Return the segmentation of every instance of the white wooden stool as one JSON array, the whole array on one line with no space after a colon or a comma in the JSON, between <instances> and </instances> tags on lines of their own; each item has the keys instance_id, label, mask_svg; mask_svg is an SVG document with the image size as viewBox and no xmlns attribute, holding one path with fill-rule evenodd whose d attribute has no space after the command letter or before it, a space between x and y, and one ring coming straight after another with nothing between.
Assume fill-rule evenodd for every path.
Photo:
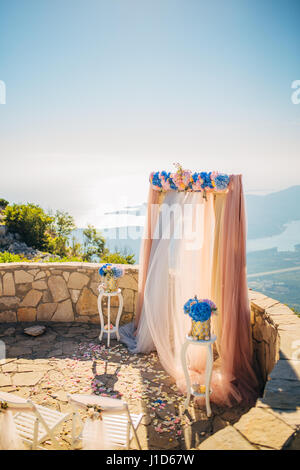
<instances>
[{"instance_id":1,"label":"white wooden stool","mask_svg":"<svg viewBox=\"0 0 300 470\"><path fill-rule=\"evenodd\" d=\"M107 334L107 347L111 346L110 345L110 338L111 334L116 333L117 340L119 341L120 337L119 332L119 324L123 308L123 297L120 288L115 292L109 293L104 291L100 285L98 288L99 293L98 298L98 308L100 320L101 329L99 339L101 341L104 333ZM116 295L119 299L119 307L115 325L111 330L110 328L111 323L110 320L110 298ZM103 296L108 297L107 314L107 330L104 329L104 319L102 309L102 300Z\"/></svg>"},{"instance_id":2,"label":"white wooden stool","mask_svg":"<svg viewBox=\"0 0 300 470\"><path fill-rule=\"evenodd\" d=\"M210 340L194 340L192 336L187 335L186 340L182 347L181 352L181 360L184 373L186 381L187 391L187 396L184 407L187 409L190 401L191 395L196 396L205 396L206 404L206 408L207 416L210 417L211 415L210 398L211 389L210 388L212 371L213 367L213 354L212 345L217 339L216 335L211 335ZM196 391L192 388L186 360L186 353L187 349L190 344L201 346L205 346L207 349L206 372L205 373L206 376L205 381L205 393L201 393Z\"/></svg>"}]
</instances>

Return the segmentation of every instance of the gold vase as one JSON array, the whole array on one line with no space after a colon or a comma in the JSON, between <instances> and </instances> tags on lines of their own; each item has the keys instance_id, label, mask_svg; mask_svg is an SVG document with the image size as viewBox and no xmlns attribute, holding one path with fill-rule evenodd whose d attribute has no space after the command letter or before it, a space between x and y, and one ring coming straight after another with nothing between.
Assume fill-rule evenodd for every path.
<instances>
[{"instance_id":1,"label":"gold vase","mask_svg":"<svg viewBox=\"0 0 300 470\"><path fill-rule=\"evenodd\" d=\"M203 322L199 321L196 321L192 320L192 328L190 334L194 340L209 340L211 336L211 322L210 317L209 319Z\"/></svg>"},{"instance_id":2,"label":"gold vase","mask_svg":"<svg viewBox=\"0 0 300 470\"><path fill-rule=\"evenodd\" d=\"M112 277L107 275L107 276L104 277L103 283L104 291L108 293L116 292L117 290L117 278Z\"/></svg>"}]
</instances>

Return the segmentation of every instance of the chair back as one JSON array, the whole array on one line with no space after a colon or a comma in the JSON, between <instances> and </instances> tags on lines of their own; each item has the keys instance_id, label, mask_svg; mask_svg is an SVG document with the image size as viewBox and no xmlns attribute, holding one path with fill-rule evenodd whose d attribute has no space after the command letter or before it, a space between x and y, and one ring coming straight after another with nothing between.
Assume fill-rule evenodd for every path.
<instances>
[{"instance_id":1,"label":"chair back","mask_svg":"<svg viewBox=\"0 0 300 470\"><path fill-rule=\"evenodd\" d=\"M35 409L35 405L29 400L18 396L11 393L4 392L0 392L0 401L7 403L8 407L11 411L17 411L15 412L24 411L22 410L30 411Z\"/></svg>"},{"instance_id":2,"label":"chair back","mask_svg":"<svg viewBox=\"0 0 300 470\"><path fill-rule=\"evenodd\" d=\"M119 399L115 399L108 397L103 397L94 395L82 394L68 394L69 403L79 408L87 409L89 405L97 406L101 407L104 413L114 414L118 414L123 411L123 412L127 412L127 404Z\"/></svg>"}]
</instances>

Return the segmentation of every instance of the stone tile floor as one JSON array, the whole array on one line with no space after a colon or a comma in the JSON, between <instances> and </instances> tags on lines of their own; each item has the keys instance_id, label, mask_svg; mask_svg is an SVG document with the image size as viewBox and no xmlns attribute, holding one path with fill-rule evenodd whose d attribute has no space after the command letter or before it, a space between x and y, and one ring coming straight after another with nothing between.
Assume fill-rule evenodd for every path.
<instances>
[{"instance_id":1,"label":"stone tile floor","mask_svg":"<svg viewBox=\"0 0 300 470\"><path fill-rule=\"evenodd\" d=\"M106 344L98 341L99 329L98 325L77 323L48 323L46 331L43 335L36 337L27 336L23 331L30 323L5 324L0 324L0 339L6 344L6 360L0 363L0 390L14 393L24 397L29 397L36 403L65 412L71 410L67 400L67 393L91 393L125 399L132 412L141 412L145 414L138 433L143 449L193 449L215 432L239 420L240 416L249 410L245 407L223 408L212 404L213 416L207 419L205 408L191 403L188 410L183 414L184 396L179 393L173 381L161 367L156 353L133 355L129 354L125 346L113 339L110 349L106 348ZM70 449L70 421L62 427L59 439L63 449ZM44 447L52 449L51 443L47 442ZM134 440L131 448L136 448Z\"/></svg>"}]
</instances>

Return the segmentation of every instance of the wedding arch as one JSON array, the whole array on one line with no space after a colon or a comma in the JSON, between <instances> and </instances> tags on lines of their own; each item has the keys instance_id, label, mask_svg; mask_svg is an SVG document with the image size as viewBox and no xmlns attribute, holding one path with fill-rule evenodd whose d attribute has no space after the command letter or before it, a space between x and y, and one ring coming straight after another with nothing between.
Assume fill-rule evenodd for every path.
<instances>
[{"instance_id":1,"label":"wedding arch","mask_svg":"<svg viewBox=\"0 0 300 470\"><path fill-rule=\"evenodd\" d=\"M217 304L218 314L213 320L213 330L217 337L218 359L215 364L212 379L212 401L229 405L241 401L251 403L257 396L257 381L252 366L252 353L250 331L250 313L246 274L246 229L244 199L241 175L227 175L215 172L192 172L184 169L178 164L175 173L157 172L151 174L146 220L140 256L138 299L134 323L122 327L121 340L126 343L130 351L147 353L156 350L164 368L176 381L179 388L185 392L185 382L180 360L180 349L190 328L190 320L183 312L183 304L196 294L200 298L209 298ZM205 349L191 346L189 350L189 371L193 383L204 383L203 377L206 359Z\"/></svg>"}]
</instances>

